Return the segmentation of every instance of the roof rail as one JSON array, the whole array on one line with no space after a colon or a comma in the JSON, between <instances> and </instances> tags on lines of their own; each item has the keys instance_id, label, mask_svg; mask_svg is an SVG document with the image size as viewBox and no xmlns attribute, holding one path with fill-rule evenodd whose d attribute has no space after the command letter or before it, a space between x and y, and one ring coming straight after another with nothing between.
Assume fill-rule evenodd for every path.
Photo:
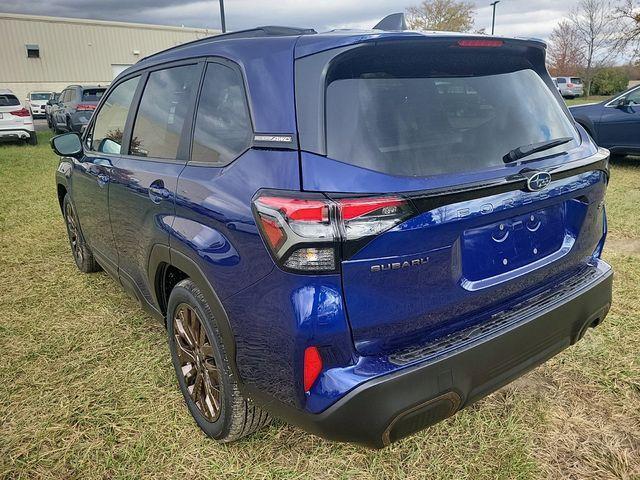
<instances>
[{"instance_id":1,"label":"roof rail","mask_svg":"<svg viewBox=\"0 0 640 480\"><path fill-rule=\"evenodd\" d=\"M295 36L302 35L317 34L316 30L309 28L303 28L279 26L260 26L251 29L241 30L207 37L198 39L188 42L163 50L142 58L139 62L143 61L156 56L160 54L179 49L183 47L193 45L202 42L213 42L230 39L281 36Z\"/></svg>"}]
</instances>

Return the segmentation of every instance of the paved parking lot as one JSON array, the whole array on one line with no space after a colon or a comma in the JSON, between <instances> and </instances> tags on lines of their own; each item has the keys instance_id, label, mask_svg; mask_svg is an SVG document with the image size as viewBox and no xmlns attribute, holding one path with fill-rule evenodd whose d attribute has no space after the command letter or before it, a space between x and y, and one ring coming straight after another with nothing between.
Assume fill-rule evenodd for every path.
<instances>
[{"instance_id":1,"label":"paved parking lot","mask_svg":"<svg viewBox=\"0 0 640 480\"><path fill-rule=\"evenodd\" d=\"M36 131L45 131L49 130L46 119L42 118L36 118L38 119L34 119L34 124Z\"/></svg>"}]
</instances>

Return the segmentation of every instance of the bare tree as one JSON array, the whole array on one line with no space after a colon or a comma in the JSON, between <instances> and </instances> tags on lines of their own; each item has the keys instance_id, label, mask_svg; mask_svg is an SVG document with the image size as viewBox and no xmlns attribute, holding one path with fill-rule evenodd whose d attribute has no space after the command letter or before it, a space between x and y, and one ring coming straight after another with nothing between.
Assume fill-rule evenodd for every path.
<instances>
[{"instance_id":1,"label":"bare tree","mask_svg":"<svg viewBox=\"0 0 640 480\"><path fill-rule=\"evenodd\" d=\"M583 68L585 56L580 44L576 30L572 22L563 20L556 25L551 34L549 40L550 41L547 56L550 73L555 76L577 75Z\"/></svg>"},{"instance_id":2,"label":"bare tree","mask_svg":"<svg viewBox=\"0 0 640 480\"><path fill-rule=\"evenodd\" d=\"M416 30L430 30L464 32L468 32L472 30L474 25L474 14L475 4L466 1L450 0L424 0L417 6L407 8L407 23L410 28Z\"/></svg>"},{"instance_id":3,"label":"bare tree","mask_svg":"<svg viewBox=\"0 0 640 480\"><path fill-rule=\"evenodd\" d=\"M589 97L595 68L605 59L605 55L612 45L615 31L615 19L612 14L612 8L608 0L581 0L576 8L571 12L570 21L574 28L579 47L583 50L585 58L584 74L586 86L585 94Z\"/></svg>"},{"instance_id":4,"label":"bare tree","mask_svg":"<svg viewBox=\"0 0 640 480\"><path fill-rule=\"evenodd\" d=\"M630 47L632 48L636 57L640 56L640 5L636 6L635 0L625 0L616 10L615 16L619 23L619 32L616 45L620 50L625 50Z\"/></svg>"}]
</instances>

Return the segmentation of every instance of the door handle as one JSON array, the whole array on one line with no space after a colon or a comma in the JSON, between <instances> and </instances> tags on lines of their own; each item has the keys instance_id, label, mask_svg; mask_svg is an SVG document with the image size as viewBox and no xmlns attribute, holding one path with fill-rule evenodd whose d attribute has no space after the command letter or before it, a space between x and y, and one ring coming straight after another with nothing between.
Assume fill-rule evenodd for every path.
<instances>
[{"instance_id":1,"label":"door handle","mask_svg":"<svg viewBox=\"0 0 640 480\"><path fill-rule=\"evenodd\" d=\"M169 199L171 196L171 192L164 187L164 182L161 180L156 180L149 185L148 193L149 197L153 203L158 204L163 200Z\"/></svg>"},{"instance_id":2,"label":"door handle","mask_svg":"<svg viewBox=\"0 0 640 480\"><path fill-rule=\"evenodd\" d=\"M104 187L108 183L110 179L109 175L105 174L98 174L97 177L97 182L100 187Z\"/></svg>"}]
</instances>

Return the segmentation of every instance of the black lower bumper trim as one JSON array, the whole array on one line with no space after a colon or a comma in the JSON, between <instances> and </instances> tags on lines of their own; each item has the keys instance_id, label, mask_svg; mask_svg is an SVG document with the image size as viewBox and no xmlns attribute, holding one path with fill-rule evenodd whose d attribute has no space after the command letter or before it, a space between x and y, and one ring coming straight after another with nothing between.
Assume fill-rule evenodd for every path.
<instances>
[{"instance_id":1,"label":"black lower bumper trim","mask_svg":"<svg viewBox=\"0 0 640 480\"><path fill-rule=\"evenodd\" d=\"M580 339L587 328L601 323L608 312L612 296L612 272L609 268L587 285L567 295L560 301L533 314L529 311L522 321L476 342L431 361L417 364L367 382L354 389L322 413L312 414L294 409L247 387L247 393L259 404L276 416L327 439L350 442L377 448L434 424L492 392L537 366Z\"/></svg>"}]
</instances>

